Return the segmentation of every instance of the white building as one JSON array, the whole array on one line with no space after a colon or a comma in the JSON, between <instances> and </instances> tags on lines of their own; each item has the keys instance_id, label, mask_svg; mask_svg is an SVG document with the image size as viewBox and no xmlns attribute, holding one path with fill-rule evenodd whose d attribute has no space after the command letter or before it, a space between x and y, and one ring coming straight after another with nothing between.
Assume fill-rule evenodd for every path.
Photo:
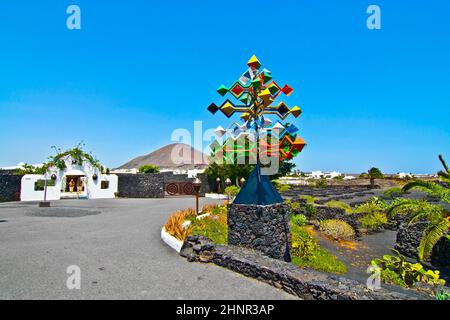
<instances>
[{"instance_id":1,"label":"white building","mask_svg":"<svg viewBox=\"0 0 450 320\"><path fill-rule=\"evenodd\" d=\"M115 198L118 190L118 176L114 174L103 174L100 169L94 166L88 161L84 161L80 164L73 160L72 156L68 156L63 159L65 163L66 168L62 170L54 166L50 167L46 175L35 175L37 174L24 175L21 182L21 201L40 201L44 200L44 190L45 180L47 180L47 190L46 199L50 201L71 198L97 199L106 198Z\"/></svg>"}]
</instances>

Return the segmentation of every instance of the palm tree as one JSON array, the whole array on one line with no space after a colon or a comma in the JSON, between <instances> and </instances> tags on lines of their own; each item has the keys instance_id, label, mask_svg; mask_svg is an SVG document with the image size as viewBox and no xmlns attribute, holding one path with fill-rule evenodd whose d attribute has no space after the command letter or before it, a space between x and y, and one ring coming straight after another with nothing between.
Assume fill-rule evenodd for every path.
<instances>
[{"instance_id":1,"label":"palm tree","mask_svg":"<svg viewBox=\"0 0 450 320\"><path fill-rule=\"evenodd\" d=\"M372 189L375 187L375 179L384 179L384 175L382 173L380 169L374 167L368 170L368 175L367 175L370 180L370 185Z\"/></svg>"},{"instance_id":2,"label":"palm tree","mask_svg":"<svg viewBox=\"0 0 450 320\"><path fill-rule=\"evenodd\" d=\"M431 204L423 200L400 199L395 200L391 205L387 212L388 218L395 214L404 213L409 213L408 221L408 225L412 225L415 222L427 220L429 223L423 233L418 249L418 256L421 261L428 259L432 252L434 247L441 238L445 236L450 239L447 235L450 228L450 222L448 219L447 214L441 206Z\"/></svg>"},{"instance_id":3,"label":"palm tree","mask_svg":"<svg viewBox=\"0 0 450 320\"><path fill-rule=\"evenodd\" d=\"M388 216L405 210L410 208L409 224L422 220L427 220L430 222L422 236L418 250L418 255L420 260L424 260L430 256L434 246L444 236L450 239L450 236L447 235L450 228L450 222L446 212L441 207L430 204L422 200L418 200L398 199L391 207L388 211ZM405 192L414 189L425 191L438 196L445 202L450 203L450 171L442 155L439 155L439 159L443 166L444 170L438 172L438 176L442 184L434 182L419 180L415 180L406 184L402 189Z\"/></svg>"},{"instance_id":4,"label":"palm tree","mask_svg":"<svg viewBox=\"0 0 450 320\"><path fill-rule=\"evenodd\" d=\"M417 189L428 192L432 194L440 197L442 201L450 203L450 170L442 156L443 155L439 155L439 159L443 166L445 171L438 171L438 177L442 184L434 182L419 180L415 180L406 184L403 188L404 192L408 191L412 189Z\"/></svg>"}]
</instances>

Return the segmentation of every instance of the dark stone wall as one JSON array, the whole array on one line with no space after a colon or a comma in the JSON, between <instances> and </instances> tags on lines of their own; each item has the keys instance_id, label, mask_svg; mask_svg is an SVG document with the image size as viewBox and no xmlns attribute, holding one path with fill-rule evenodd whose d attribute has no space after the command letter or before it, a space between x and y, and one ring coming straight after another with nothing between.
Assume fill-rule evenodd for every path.
<instances>
[{"instance_id":1,"label":"dark stone wall","mask_svg":"<svg viewBox=\"0 0 450 320\"><path fill-rule=\"evenodd\" d=\"M245 248L233 246L214 246L206 237L188 236L179 255L193 262L213 263L244 275L266 283L303 299L312 300L411 300L432 299L425 294L399 288L392 292L387 286L377 290L369 290L366 285L344 277L325 273L306 268L302 269L290 263L270 258L257 251Z\"/></svg>"},{"instance_id":2,"label":"dark stone wall","mask_svg":"<svg viewBox=\"0 0 450 320\"><path fill-rule=\"evenodd\" d=\"M118 196L125 198L164 198L164 178L163 174L157 173L155 174L118 174Z\"/></svg>"},{"instance_id":3,"label":"dark stone wall","mask_svg":"<svg viewBox=\"0 0 450 320\"><path fill-rule=\"evenodd\" d=\"M258 250L272 258L290 261L291 257L291 247L292 243L290 227L290 214L286 205L282 204L266 205L254 205L230 204L228 207L228 244L233 245L242 246L248 248Z\"/></svg>"},{"instance_id":4,"label":"dark stone wall","mask_svg":"<svg viewBox=\"0 0 450 320\"><path fill-rule=\"evenodd\" d=\"M396 248L400 253L408 257L416 259L418 258L418 247L424 231L430 222L425 221L421 221L410 225L405 223L400 226L399 231L397 235ZM450 266L450 242L447 238L443 237L439 241L434 248L430 260L434 266Z\"/></svg>"},{"instance_id":5,"label":"dark stone wall","mask_svg":"<svg viewBox=\"0 0 450 320\"><path fill-rule=\"evenodd\" d=\"M0 202L20 201L21 183L22 175L18 175L6 174L0 172Z\"/></svg>"},{"instance_id":6,"label":"dark stone wall","mask_svg":"<svg viewBox=\"0 0 450 320\"><path fill-rule=\"evenodd\" d=\"M166 183L175 182L183 183L184 182L193 182L194 178L190 178L185 174L176 175L171 172L162 172L164 173L144 174L117 174L119 178L118 181L118 196L125 198L165 198L165 192L164 187ZM206 174L198 174L198 177L203 183L199 192L199 196L204 196L209 190Z\"/></svg>"}]
</instances>

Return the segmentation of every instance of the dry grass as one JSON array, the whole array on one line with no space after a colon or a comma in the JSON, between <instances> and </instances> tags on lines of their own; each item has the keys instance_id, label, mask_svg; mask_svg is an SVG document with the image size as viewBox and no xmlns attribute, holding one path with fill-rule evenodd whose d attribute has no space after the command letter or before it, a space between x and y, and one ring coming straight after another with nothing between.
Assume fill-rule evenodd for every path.
<instances>
[{"instance_id":1,"label":"dry grass","mask_svg":"<svg viewBox=\"0 0 450 320\"><path fill-rule=\"evenodd\" d=\"M182 241L191 233L192 227L183 227L184 222L194 215L195 211L192 209L188 209L183 211L178 211L171 215L165 225L164 225L166 232L178 239Z\"/></svg>"}]
</instances>

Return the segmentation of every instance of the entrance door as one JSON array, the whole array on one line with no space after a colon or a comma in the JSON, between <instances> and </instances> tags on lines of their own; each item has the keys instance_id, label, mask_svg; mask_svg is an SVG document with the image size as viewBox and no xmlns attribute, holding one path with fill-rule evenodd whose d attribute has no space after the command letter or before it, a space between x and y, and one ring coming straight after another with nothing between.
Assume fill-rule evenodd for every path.
<instances>
[{"instance_id":1,"label":"entrance door","mask_svg":"<svg viewBox=\"0 0 450 320\"><path fill-rule=\"evenodd\" d=\"M75 197L79 198L80 197L86 196L87 192L86 191L87 188L86 183L86 177L84 176L66 176L65 179L64 183L62 185L62 189L63 197L67 197L71 198Z\"/></svg>"}]
</instances>

